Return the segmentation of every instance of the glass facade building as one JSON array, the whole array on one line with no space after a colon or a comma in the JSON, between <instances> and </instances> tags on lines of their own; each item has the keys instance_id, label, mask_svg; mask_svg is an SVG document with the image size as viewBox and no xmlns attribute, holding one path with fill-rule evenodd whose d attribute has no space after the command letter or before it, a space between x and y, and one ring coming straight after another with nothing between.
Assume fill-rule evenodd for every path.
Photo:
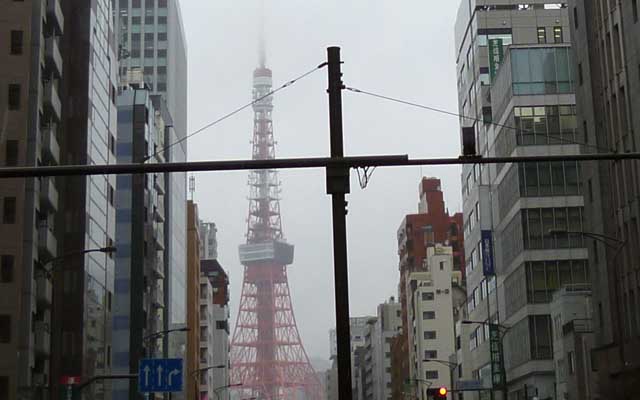
<instances>
[{"instance_id":1,"label":"glass facade building","mask_svg":"<svg viewBox=\"0 0 640 400\"><path fill-rule=\"evenodd\" d=\"M113 369L117 374L137 373L140 358L157 356L162 353L164 336L143 340L149 335L164 330L164 299L165 254L164 231L165 220L164 199L164 174L153 174L119 175L117 179L116 196L116 244L118 251L116 258L115 289L113 316ZM160 148L164 145L165 125L160 111L155 111L149 92L143 88L131 87L118 95L118 134L117 145L118 163L139 163L148 157L152 157L146 162L163 162L162 154L152 155L153 149ZM113 399L129 399L141 396L137 391L137 385L124 381L114 382Z\"/></svg>"},{"instance_id":2,"label":"glass facade building","mask_svg":"<svg viewBox=\"0 0 640 400\"><path fill-rule=\"evenodd\" d=\"M165 122L168 128L165 133L165 144L170 145L184 139L187 133L187 56L184 29L178 0L112 0L114 7L113 14L117 39L119 46L119 72L121 83L125 84L130 70L142 70L144 82L153 94L161 95L166 103ZM164 290L166 301L164 321L166 330L186 323L186 173L165 174L165 217L166 221L165 234L165 286ZM164 159L168 162L181 162L187 160L187 145L185 140L163 151ZM179 344L164 347L167 354L170 348L180 347ZM171 335L171 341L179 335Z\"/></svg>"},{"instance_id":3,"label":"glass facade building","mask_svg":"<svg viewBox=\"0 0 640 400\"><path fill-rule=\"evenodd\" d=\"M62 164L114 165L117 114L115 103L117 72L112 20L111 2L107 0L88 1L68 0L60 3L65 16L65 28L73 33L62 38L63 67L69 73L63 82L60 97L74 100L63 102L62 128L65 133L60 139ZM93 376L111 373L112 327L112 304L115 262L113 253L92 252L84 255L65 258L65 262L57 266L58 275L54 280L54 315L52 326L52 368L50 380L54 385L52 393L56 398L62 376ZM61 254L76 254L80 251L100 248L114 245L115 231L114 197L116 182L115 176L98 175L89 177L68 177L59 180L63 183L60 198L65 211L57 220L64 228ZM99 383L87 389L86 396L95 399L110 398L110 384Z\"/></svg>"},{"instance_id":4,"label":"glass facade building","mask_svg":"<svg viewBox=\"0 0 640 400\"><path fill-rule=\"evenodd\" d=\"M457 353L467 358L455 360L471 373L460 379L481 379L485 387L495 385L497 399L529 398L533 393L540 398L556 398L556 370L567 365L562 354L553 354L554 335L562 335L562 323L555 327L551 304L554 293L563 288L589 284L587 248L581 234L569 233L554 235L552 231L581 232L584 226L584 201L580 165L574 162L543 163L468 165L462 169L465 255L467 276L467 316L469 320L490 322L510 327L503 340L504 376L491 362L489 325L474 325L469 333L461 329L457 334L460 346L468 346L469 351ZM577 126L575 104L575 80L573 72L568 10L565 3L542 1L534 3L507 2L497 5L482 1L462 0L456 23L456 43L459 107L462 126L474 128L478 154L485 156L516 156L580 154L583 137ZM485 275L483 267L482 231L489 231L493 238L494 274ZM465 393L465 399L489 399L489 393Z\"/></svg>"}]
</instances>

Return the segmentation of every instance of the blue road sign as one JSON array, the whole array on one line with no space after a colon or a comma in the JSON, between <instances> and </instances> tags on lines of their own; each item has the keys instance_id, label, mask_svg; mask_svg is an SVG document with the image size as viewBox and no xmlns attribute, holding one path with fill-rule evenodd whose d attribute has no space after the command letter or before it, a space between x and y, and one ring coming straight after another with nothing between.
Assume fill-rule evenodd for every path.
<instances>
[{"instance_id":1,"label":"blue road sign","mask_svg":"<svg viewBox=\"0 0 640 400\"><path fill-rule=\"evenodd\" d=\"M138 383L140 393L165 392L178 392L182 391L183 383L183 359L144 359L139 362Z\"/></svg>"},{"instance_id":2,"label":"blue road sign","mask_svg":"<svg viewBox=\"0 0 640 400\"><path fill-rule=\"evenodd\" d=\"M481 246L483 270L483 273L485 276L490 275L495 275L495 269L493 251L493 245L492 230L481 230Z\"/></svg>"}]
</instances>

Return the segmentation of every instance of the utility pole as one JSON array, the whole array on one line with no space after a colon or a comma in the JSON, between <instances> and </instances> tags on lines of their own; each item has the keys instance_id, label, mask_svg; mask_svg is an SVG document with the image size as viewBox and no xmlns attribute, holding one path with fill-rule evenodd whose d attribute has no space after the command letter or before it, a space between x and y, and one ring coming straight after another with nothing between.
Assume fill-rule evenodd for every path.
<instances>
[{"instance_id":1,"label":"utility pole","mask_svg":"<svg viewBox=\"0 0 640 400\"><path fill-rule=\"evenodd\" d=\"M346 222L347 206L345 195L350 192L349 181L349 166L342 166L326 167L326 178L327 194L332 195L334 271L337 349L338 371L338 400L352 400L350 324L349 305ZM342 91L344 87L342 80L340 52L340 47L329 47L327 51L328 57L328 85L330 128L330 143L331 159L338 159L344 157L343 142L342 101Z\"/></svg>"}]
</instances>

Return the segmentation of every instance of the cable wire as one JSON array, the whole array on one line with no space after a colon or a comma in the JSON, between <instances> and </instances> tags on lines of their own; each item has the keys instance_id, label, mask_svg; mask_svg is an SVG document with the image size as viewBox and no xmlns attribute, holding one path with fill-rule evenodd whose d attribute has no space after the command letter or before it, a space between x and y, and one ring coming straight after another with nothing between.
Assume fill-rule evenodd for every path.
<instances>
[{"instance_id":1,"label":"cable wire","mask_svg":"<svg viewBox=\"0 0 640 400\"><path fill-rule=\"evenodd\" d=\"M252 106L266 98L288 87L305 78L320 69L326 66L327 62L325 62L315 67L311 70L292 79L287 81L279 87L256 99L242 106L237 108L230 112L211 122L192 132L186 136L160 149L144 158L144 162L176 145L181 143L194 136L204 131L229 118L247 108Z\"/></svg>"},{"instance_id":2,"label":"cable wire","mask_svg":"<svg viewBox=\"0 0 640 400\"><path fill-rule=\"evenodd\" d=\"M465 115L413 102L379 94L351 87L345 87L346 90L356 93L368 95L373 97L411 106L431 111L453 116L478 122L486 122L483 119ZM532 133L536 135L544 136L548 138L572 144L576 144L602 151L609 152L617 152L614 150L601 147L582 142L574 141L560 137L554 136L547 134L542 135L531 130L513 127L513 126L498 123L493 121L487 123L493 125L521 132Z\"/></svg>"}]
</instances>

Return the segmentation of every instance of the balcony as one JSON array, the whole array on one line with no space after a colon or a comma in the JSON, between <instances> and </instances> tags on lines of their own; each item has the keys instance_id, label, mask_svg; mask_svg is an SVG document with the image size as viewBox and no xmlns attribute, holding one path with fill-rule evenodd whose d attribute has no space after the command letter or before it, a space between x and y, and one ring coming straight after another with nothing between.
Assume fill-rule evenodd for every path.
<instances>
[{"instance_id":1,"label":"balcony","mask_svg":"<svg viewBox=\"0 0 640 400\"><path fill-rule=\"evenodd\" d=\"M50 353L50 333L47 325L42 321L36 321L34 328L34 334L35 338L34 343L34 349L36 353L41 356L48 356Z\"/></svg>"},{"instance_id":2,"label":"balcony","mask_svg":"<svg viewBox=\"0 0 640 400\"><path fill-rule=\"evenodd\" d=\"M156 206L154 206L154 210L153 214L155 222L164 222L164 202L162 198L162 196L158 196L158 201Z\"/></svg>"},{"instance_id":3,"label":"balcony","mask_svg":"<svg viewBox=\"0 0 640 400\"><path fill-rule=\"evenodd\" d=\"M42 139L41 144L43 159L47 162L51 164L59 164L60 156L60 148L59 143L56 136L57 126L54 124L49 124L51 125L42 128L41 131Z\"/></svg>"},{"instance_id":4,"label":"balcony","mask_svg":"<svg viewBox=\"0 0 640 400\"><path fill-rule=\"evenodd\" d=\"M52 284L50 280L46 276L43 272L36 277L36 300L39 307L50 307L52 302Z\"/></svg>"},{"instance_id":5,"label":"balcony","mask_svg":"<svg viewBox=\"0 0 640 400\"><path fill-rule=\"evenodd\" d=\"M60 121L61 117L61 102L56 88L53 80L49 80L44 83L43 94L43 106L45 114L45 120L51 118L58 122Z\"/></svg>"},{"instance_id":6,"label":"balcony","mask_svg":"<svg viewBox=\"0 0 640 400\"><path fill-rule=\"evenodd\" d=\"M165 276L164 271L164 261L162 257L158 257L155 262L151 265L151 270L154 275L154 277L160 279L164 279Z\"/></svg>"},{"instance_id":7,"label":"balcony","mask_svg":"<svg viewBox=\"0 0 640 400\"><path fill-rule=\"evenodd\" d=\"M45 40L45 63L47 68L52 71L57 78L60 78L62 75L63 62L58 43L55 37L50 37Z\"/></svg>"},{"instance_id":8,"label":"balcony","mask_svg":"<svg viewBox=\"0 0 640 400\"><path fill-rule=\"evenodd\" d=\"M56 256L57 252L57 240L52 232L48 226L42 226L38 228L38 248L40 259L47 260Z\"/></svg>"},{"instance_id":9,"label":"balcony","mask_svg":"<svg viewBox=\"0 0 640 400\"><path fill-rule=\"evenodd\" d=\"M153 306L154 306L158 308L163 308L164 306L164 294L163 287L160 285L156 285L152 287L151 294L151 299Z\"/></svg>"},{"instance_id":10,"label":"balcony","mask_svg":"<svg viewBox=\"0 0 640 400\"><path fill-rule=\"evenodd\" d=\"M59 0L47 0L47 24L51 26L54 30L57 35L62 35L64 30L64 18L61 6Z\"/></svg>"},{"instance_id":11,"label":"balcony","mask_svg":"<svg viewBox=\"0 0 640 400\"><path fill-rule=\"evenodd\" d=\"M52 211L56 211L58 209L59 199L59 194L56 187L52 177L43 177L40 181L40 198L41 206L45 209Z\"/></svg>"},{"instance_id":12,"label":"balcony","mask_svg":"<svg viewBox=\"0 0 640 400\"><path fill-rule=\"evenodd\" d=\"M164 176L160 173L158 173L154 175L154 187L157 192L160 196L165 194L164 183Z\"/></svg>"}]
</instances>

